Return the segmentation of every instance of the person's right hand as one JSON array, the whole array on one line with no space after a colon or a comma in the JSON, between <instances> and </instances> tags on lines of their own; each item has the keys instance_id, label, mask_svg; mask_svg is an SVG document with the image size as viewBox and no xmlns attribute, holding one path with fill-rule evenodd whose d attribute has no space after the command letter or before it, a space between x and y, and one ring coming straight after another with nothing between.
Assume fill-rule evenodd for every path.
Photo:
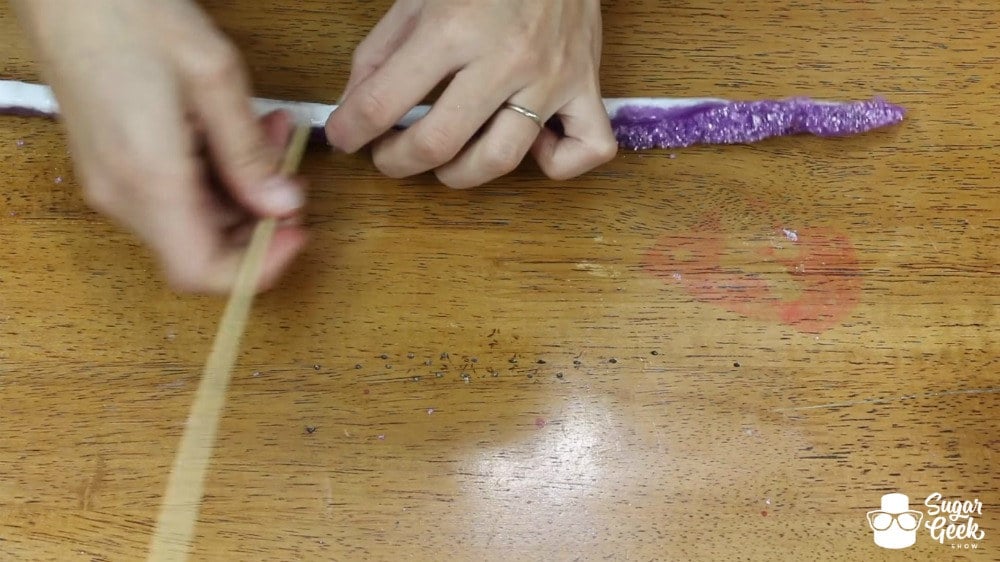
<instances>
[{"instance_id":1,"label":"person's right hand","mask_svg":"<svg viewBox=\"0 0 1000 562\"><path fill-rule=\"evenodd\" d=\"M306 234L296 221L305 198L299 181L277 176L277 168L292 125L284 114L273 114L260 121L252 110L248 81L237 51L192 0L93 0L68 2L57 0L13 0L15 6L37 50L46 77L59 102L77 172L88 204L130 228L156 252L172 285L181 291L222 292L229 290L248 238L249 227L257 216L276 216L284 219L267 254L261 288L271 285L305 244Z\"/></svg>"}]
</instances>

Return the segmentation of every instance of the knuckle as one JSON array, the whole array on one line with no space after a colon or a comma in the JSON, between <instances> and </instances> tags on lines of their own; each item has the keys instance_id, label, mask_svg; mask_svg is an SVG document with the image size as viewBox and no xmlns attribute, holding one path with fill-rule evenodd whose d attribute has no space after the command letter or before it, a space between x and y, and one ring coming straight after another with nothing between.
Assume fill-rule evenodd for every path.
<instances>
[{"instance_id":1,"label":"knuckle","mask_svg":"<svg viewBox=\"0 0 1000 562\"><path fill-rule=\"evenodd\" d=\"M203 51L195 62L195 75L201 82L211 85L223 85L231 83L239 77L241 69L241 58L235 47L221 40L219 43Z\"/></svg>"},{"instance_id":2,"label":"knuckle","mask_svg":"<svg viewBox=\"0 0 1000 562\"><path fill-rule=\"evenodd\" d=\"M435 170L435 175L441 183L443 185L451 189L463 189L475 186L467 181L462 182L460 178L452 174L446 174Z\"/></svg>"},{"instance_id":3,"label":"knuckle","mask_svg":"<svg viewBox=\"0 0 1000 562\"><path fill-rule=\"evenodd\" d=\"M375 66L374 62L375 58L369 51L366 44L362 43L352 54L351 61L352 70L356 72L369 72L374 69Z\"/></svg>"},{"instance_id":4,"label":"knuckle","mask_svg":"<svg viewBox=\"0 0 1000 562\"><path fill-rule=\"evenodd\" d=\"M103 214L115 216L120 214L120 210L129 208L130 202L126 200L131 197L133 191L132 187L136 185L139 178L131 159L118 157L100 154L86 162L82 162L80 168L83 201L91 208Z\"/></svg>"},{"instance_id":5,"label":"knuckle","mask_svg":"<svg viewBox=\"0 0 1000 562\"><path fill-rule=\"evenodd\" d=\"M198 292L199 286L195 279L183 273L178 273L168 269L166 271L166 281L169 288L178 293L193 293Z\"/></svg>"},{"instance_id":6,"label":"knuckle","mask_svg":"<svg viewBox=\"0 0 1000 562\"><path fill-rule=\"evenodd\" d=\"M362 121L363 121L373 128L381 130L390 128L393 124L389 111L389 107L386 96L377 91L365 91L358 100L356 108L358 114Z\"/></svg>"},{"instance_id":7,"label":"knuckle","mask_svg":"<svg viewBox=\"0 0 1000 562\"><path fill-rule=\"evenodd\" d=\"M184 258L172 253L167 253L161 257L167 283L175 291L183 293L192 293L201 291L205 288L204 269L196 260Z\"/></svg>"},{"instance_id":8,"label":"knuckle","mask_svg":"<svg viewBox=\"0 0 1000 562\"><path fill-rule=\"evenodd\" d=\"M363 42L352 52L351 58L352 68L359 69L367 65L369 57L365 48L365 42Z\"/></svg>"},{"instance_id":9,"label":"knuckle","mask_svg":"<svg viewBox=\"0 0 1000 562\"><path fill-rule=\"evenodd\" d=\"M552 166L551 165L543 168L543 170L546 176L555 181L564 181L573 178L576 174L571 170L562 167Z\"/></svg>"},{"instance_id":10,"label":"knuckle","mask_svg":"<svg viewBox=\"0 0 1000 562\"><path fill-rule=\"evenodd\" d=\"M515 76L521 76L533 79L542 74L543 60L542 62L541 54L525 41L510 41L506 46L505 53L510 70ZM545 66L554 69L562 68L556 64L550 64L546 63Z\"/></svg>"},{"instance_id":11,"label":"knuckle","mask_svg":"<svg viewBox=\"0 0 1000 562\"><path fill-rule=\"evenodd\" d=\"M84 187L82 194L85 203L92 209L100 213L111 214L116 207L116 197L112 190L110 182L103 180L88 179L84 181Z\"/></svg>"},{"instance_id":12,"label":"knuckle","mask_svg":"<svg viewBox=\"0 0 1000 562\"><path fill-rule=\"evenodd\" d=\"M618 149L618 143L612 134L604 135L592 145L591 149L595 165L599 165L607 162L611 160L617 155Z\"/></svg>"},{"instance_id":13,"label":"knuckle","mask_svg":"<svg viewBox=\"0 0 1000 562\"><path fill-rule=\"evenodd\" d=\"M262 139L259 141L249 142L232 150L226 157L226 162L224 163L225 171L238 188L246 188L269 177L278 164L278 154L264 143Z\"/></svg>"},{"instance_id":14,"label":"knuckle","mask_svg":"<svg viewBox=\"0 0 1000 562\"><path fill-rule=\"evenodd\" d=\"M434 31L436 40L441 47L449 51L456 49L468 48L469 44L476 44L470 41L470 27L467 19L462 14L456 13L441 16L436 25L431 27Z\"/></svg>"},{"instance_id":15,"label":"knuckle","mask_svg":"<svg viewBox=\"0 0 1000 562\"><path fill-rule=\"evenodd\" d=\"M544 174L549 178L556 181L564 181L573 178L577 173L573 168L564 161L551 159L547 160L539 160L539 164Z\"/></svg>"},{"instance_id":16,"label":"knuckle","mask_svg":"<svg viewBox=\"0 0 1000 562\"><path fill-rule=\"evenodd\" d=\"M486 146L483 167L490 173L496 175L501 175L506 174L516 169L522 158L522 154L518 147L508 142L494 142Z\"/></svg>"},{"instance_id":17,"label":"knuckle","mask_svg":"<svg viewBox=\"0 0 1000 562\"><path fill-rule=\"evenodd\" d=\"M386 155L385 151L377 150L372 152L372 158L374 166L381 173L389 178L398 179L405 177L408 175L399 168L397 161Z\"/></svg>"},{"instance_id":18,"label":"knuckle","mask_svg":"<svg viewBox=\"0 0 1000 562\"><path fill-rule=\"evenodd\" d=\"M121 187L128 192L131 198L135 201L147 202L152 200L156 197L178 187L180 176L176 171L166 170L158 163L148 158L141 157L136 157L134 161L120 167L117 171L118 182Z\"/></svg>"},{"instance_id":19,"label":"knuckle","mask_svg":"<svg viewBox=\"0 0 1000 562\"><path fill-rule=\"evenodd\" d=\"M439 166L448 162L455 156L460 148L455 141L453 133L437 125L429 125L420 130L414 137L412 144L412 149L417 159L433 167Z\"/></svg>"}]
</instances>

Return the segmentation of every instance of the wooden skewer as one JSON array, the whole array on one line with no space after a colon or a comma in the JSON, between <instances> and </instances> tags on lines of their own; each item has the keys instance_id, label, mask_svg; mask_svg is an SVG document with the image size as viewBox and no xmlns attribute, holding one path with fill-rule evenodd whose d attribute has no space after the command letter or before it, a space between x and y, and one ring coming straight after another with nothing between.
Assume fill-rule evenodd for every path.
<instances>
[{"instance_id":1,"label":"wooden skewer","mask_svg":"<svg viewBox=\"0 0 1000 562\"><path fill-rule=\"evenodd\" d=\"M202 499L205 474L212 455L219 421L224 405L226 392L263 266L263 259L276 229L276 219L268 218L257 223L245 255L242 261L205 367L169 477L167 487L150 547L148 561L153 562L182 562L188 559L193 543L194 533ZM280 173L290 175L297 171L311 129L306 125L298 125L284 155Z\"/></svg>"}]
</instances>

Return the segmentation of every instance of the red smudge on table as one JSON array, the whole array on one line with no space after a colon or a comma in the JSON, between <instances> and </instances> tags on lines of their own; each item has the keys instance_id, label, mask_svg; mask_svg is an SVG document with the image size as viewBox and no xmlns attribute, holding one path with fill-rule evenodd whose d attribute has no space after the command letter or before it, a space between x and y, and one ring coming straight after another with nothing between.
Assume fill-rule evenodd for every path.
<instances>
[{"instance_id":1,"label":"red smudge on table","mask_svg":"<svg viewBox=\"0 0 1000 562\"><path fill-rule=\"evenodd\" d=\"M766 517L768 515L768 511L766 510L762 510L761 512L761 516Z\"/></svg>"},{"instance_id":2,"label":"red smudge on table","mask_svg":"<svg viewBox=\"0 0 1000 562\"><path fill-rule=\"evenodd\" d=\"M545 427L547 423L545 419L541 417L536 417L535 422L535 426L540 429Z\"/></svg>"},{"instance_id":3,"label":"red smudge on table","mask_svg":"<svg viewBox=\"0 0 1000 562\"><path fill-rule=\"evenodd\" d=\"M687 234L668 234L658 239L645 256L643 267L670 285L677 285L696 299L752 319L782 323L802 332L819 333L838 325L851 314L860 301L863 282L856 251L846 233L823 227L796 227L797 241L788 240L783 231L787 226L779 225L757 232L724 232L719 217L711 217Z\"/></svg>"}]
</instances>

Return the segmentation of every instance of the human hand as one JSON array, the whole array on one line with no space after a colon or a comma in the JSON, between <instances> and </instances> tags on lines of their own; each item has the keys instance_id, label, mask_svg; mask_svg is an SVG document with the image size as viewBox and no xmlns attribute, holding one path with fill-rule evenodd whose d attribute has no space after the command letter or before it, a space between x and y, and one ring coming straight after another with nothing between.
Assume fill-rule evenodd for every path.
<instances>
[{"instance_id":1,"label":"human hand","mask_svg":"<svg viewBox=\"0 0 1000 562\"><path fill-rule=\"evenodd\" d=\"M14 0L14 5L37 49L46 77L56 93L74 161L88 204L130 228L155 251L172 285L181 291L224 292L231 287L255 217L275 216L283 219L266 256L261 288L271 286L305 244L306 236L297 219L303 203L303 188L297 180L277 176L277 167L291 130L290 118L277 112L259 120L253 112L247 80L236 50L193 1L91 0L82 3L51 0Z\"/></svg>"},{"instance_id":2,"label":"human hand","mask_svg":"<svg viewBox=\"0 0 1000 562\"><path fill-rule=\"evenodd\" d=\"M441 182L460 189L482 184L512 171L529 151L549 178L567 179L612 159L618 149L601 98L598 73L601 47L600 0L398 0L355 51L352 71L340 106L325 124L328 140L335 148L352 153L372 141L374 164L389 177L405 177L433 169ZM441 82L451 80L427 116L403 132L391 131L392 126ZM565 131L561 136L513 110L497 111L507 102L532 110L544 121L557 114Z\"/></svg>"}]
</instances>

